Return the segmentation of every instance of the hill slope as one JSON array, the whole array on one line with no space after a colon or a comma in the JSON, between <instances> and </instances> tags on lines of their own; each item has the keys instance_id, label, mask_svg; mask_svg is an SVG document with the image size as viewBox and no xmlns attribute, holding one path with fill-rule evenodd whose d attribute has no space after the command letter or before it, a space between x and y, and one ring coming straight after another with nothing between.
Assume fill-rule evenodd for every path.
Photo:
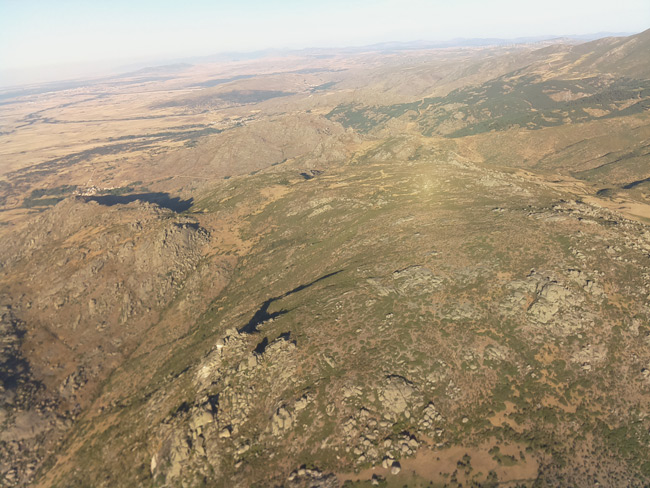
<instances>
[{"instance_id":1,"label":"hill slope","mask_svg":"<svg viewBox=\"0 0 650 488\"><path fill-rule=\"evenodd\" d=\"M175 76L141 90L142 79L121 79L106 92L26 95L2 109L9 128L0 141L10 161L1 183L0 237L0 477L8 486L272 486L276 487L451 486L646 486L650 481L650 226L648 150L650 89L644 57L649 32L569 46L413 51L407 60L379 52L200 68L180 65ZM51 143L83 126L77 139ZM105 114L105 96L116 102Z\"/></svg>"}]
</instances>

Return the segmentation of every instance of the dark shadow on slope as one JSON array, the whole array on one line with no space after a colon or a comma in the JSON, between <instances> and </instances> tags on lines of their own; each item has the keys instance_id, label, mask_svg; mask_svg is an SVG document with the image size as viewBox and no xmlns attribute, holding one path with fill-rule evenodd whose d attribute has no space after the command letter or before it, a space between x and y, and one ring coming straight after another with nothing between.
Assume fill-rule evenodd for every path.
<instances>
[{"instance_id":1,"label":"dark shadow on slope","mask_svg":"<svg viewBox=\"0 0 650 488\"><path fill-rule=\"evenodd\" d=\"M339 270L323 276L307 284L301 285L289 291L282 295L268 299L262 305L255 313L249 322L243 327L238 330L239 333L253 334L258 332L257 328L259 324L287 313L289 311L284 309L275 312L269 313L268 310L271 304L276 301L303 290L321 281L331 277L343 271Z\"/></svg>"},{"instance_id":2,"label":"dark shadow on slope","mask_svg":"<svg viewBox=\"0 0 650 488\"><path fill-rule=\"evenodd\" d=\"M260 355L264 354L269 343L268 337L264 337L264 339L260 343L259 342L254 350L254 354ZM296 341L291 341L291 331L285 332L279 335L273 342L279 340L290 341L294 344L296 344Z\"/></svg>"},{"instance_id":3,"label":"dark shadow on slope","mask_svg":"<svg viewBox=\"0 0 650 488\"><path fill-rule=\"evenodd\" d=\"M300 175L303 179L308 180L310 180L319 175L323 172L319 170L315 170L311 169L313 170L306 170L305 172L301 172Z\"/></svg>"},{"instance_id":4,"label":"dark shadow on slope","mask_svg":"<svg viewBox=\"0 0 650 488\"><path fill-rule=\"evenodd\" d=\"M267 347L269 343L268 337L264 337L264 338L261 342L257 344L256 348L254 349L254 353L258 354L259 355L263 354Z\"/></svg>"},{"instance_id":5,"label":"dark shadow on slope","mask_svg":"<svg viewBox=\"0 0 650 488\"><path fill-rule=\"evenodd\" d=\"M159 192L152 192L150 193L144 193L124 195L98 195L85 197L87 201L95 201L101 205L110 206L118 204L126 204L137 201L152 203L156 204L162 208L166 208L178 213L188 210L192 206L193 198L182 200L178 197L170 197L169 193Z\"/></svg>"},{"instance_id":6,"label":"dark shadow on slope","mask_svg":"<svg viewBox=\"0 0 650 488\"><path fill-rule=\"evenodd\" d=\"M43 385L33 377L31 366L27 358L23 356L21 349L26 332L24 323L14 317L13 312L0 313L0 406L6 403L13 405L21 409L29 408L34 396L38 391L43 389Z\"/></svg>"},{"instance_id":7,"label":"dark shadow on slope","mask_svg":"<svg viewBox=\"0 0 650 488\"><path fill-rule=\"evenodd\" d=\"M621 187L624 189L630 189L635 188L635 187L645 183L650 182L650 177L634 181L630 183L623 186Z\"/></svg>"}]
</instances>

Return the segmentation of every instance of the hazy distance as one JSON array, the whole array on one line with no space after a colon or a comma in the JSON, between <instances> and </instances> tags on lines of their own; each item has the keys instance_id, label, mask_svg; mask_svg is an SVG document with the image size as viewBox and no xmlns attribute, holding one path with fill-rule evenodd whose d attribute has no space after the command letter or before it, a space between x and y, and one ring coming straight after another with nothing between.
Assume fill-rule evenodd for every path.
<instances>
[{"instance_id":1,"label":"hazy distance","mask_svg":"<svg viewBox=\"0 0 650 488\"><path fill-rule=\"evenodd\" d=\"M268 49L297 49L313 47L359 46L381 42L422 40L437 41L461 38L505 38L594 34L599 32L634 33L644 30L650 21L650 3L644 0L624 0L614 3L604 0L548 1L543 3L527 1L497 0L490 2L463 0L454 2L415 0L346 1L338 0L327 2L284 0L271 2L256 0L233 2L194 0L184 2L119 0L107 2L25 0L20 2L1 0L0 5L0 86L47 81L84 76L100 76L136 66L161 63L229 51L241 52Z\"/></svg>"}]
</instances>

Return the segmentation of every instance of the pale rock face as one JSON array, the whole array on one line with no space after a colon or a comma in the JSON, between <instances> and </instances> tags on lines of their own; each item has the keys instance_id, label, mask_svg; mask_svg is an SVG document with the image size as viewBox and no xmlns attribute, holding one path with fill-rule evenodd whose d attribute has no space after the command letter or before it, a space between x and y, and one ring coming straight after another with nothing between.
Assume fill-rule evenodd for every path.
<instances>
[{"instance_id":1,"label":"pale rock face","mask_svg":"<svg viewBox=\"0 0 650 488\"><path fill-rule=\"evenodd\" d=\"M303 410L308 406L310 402L310 398L307 396L303 396L296 401L294 407L295 411L298 412Z\"/></svg>"},{"instance_id":2,"label":"pale rock face","mask_svg":"<svg viewBox=\"0 0 650 488\"><path fill-rule=\"evenodd\" d=\"M213 415L209 412L204 410L199 412L191 418L189 426L191 431L196 431L200 432L203 427L213 422L214 420Z\"/></svg>"},{"instance_id":3,"label":"pale rock face","mask_svg":"<svg viewBox=\"0 0 650 488\"><path fill-rule=\"evenodd\" d=\"M173 439L169 460L170 466L166 474L168 479L174 479L179 477L181 473L182 467L186 460L190 457L191 453L187 439L183 436L181 437L177 437Z\"/></svg>"},{"instance_id":4,"label":"pale rock face","mask_svg":"<svg viewBox=\"0 0 650 488\"><path fill-rule=\"evenodd\" d=\"M402 415L410 418L410 412L408 411L409 403L414 395L415 391L414 387L405 379L399 376L389 376L385 384L379 392L379 400L387 411L395 418Z\"/></svg>"},{"instance_id":5,"label":"pale rock face","mask_svg":"<svg viewBox=\"0 0 650 488\"><path fill-rule=\"evenodd\" d=\"M271 429L272 435L276 436L280 435L291 428L293 424L294 420L292 415L285 407L281 407L276 410L273 416L271 422Z\"/></svg>"},{"instance_id":6,"label":"pale rock face","mask_svg":"<svg viewBox=\"0 0 650 488\"><path fill-rule=\"evenodd\" d=\"M158 457L157 453L152 456L150 466L150 470L153 476L154 473L155 474L157 466L158 466Z\"/></svg>"},{"instance_id":7,"label":"pale rock face","mask_svg":"<svg viewBox=\"0 0 650 488\"><path fill-rule=\"evenodd\" d=\"M425 408L422 413L422 419L420 423L421 428L426 429L424 430L430 429L436 424L440 423L442 420L442 415L438 411L435 406L431 401Z\"/></svg>"},{"instance_id":8,"label":"pale rock face","mask_svg":"<svg viewBox=\"0 0 650 488\"><path fill-rule=\"evenodd\" d=\"M570 291L558 284L553 282L542 285L537 294L537 299L530 307L528 311L532 318L537 321L544 324L548 323L558 312L561 306L567 299L570 295Z\"/></svg>"},{"instance_id":9,"label":"pale rock face","mask_svg":"<svg viewBox=\"0 0 650 488\"><path fill-rule=\"evenodd\" d=\"M599 284L586 273L577 269L570 268L564 273L540 272L533 270L523 279L513 281L508 284L510 292L505 301L500 307L502 313L507 316L524 318L528 326L540 330L546 330L565 335L571 333L587 324L594 317L577 312L586 301L602 302L605 295Z\"/></svg>"},{"instance_id":10,"label":"pale rock face","mask_svg":"<svg viewBox=\"0 0 650 488\"><path fill-rule=\"evenodd\" d=\"M440 285L442 281L439 277L435 276L433 272L427 268L420 266L412 266L405 269L394 272L392 276L395 283L395 287L399 293L403 295L416 294L428 294L433 292Z\"/></svg>"}]
</instances>

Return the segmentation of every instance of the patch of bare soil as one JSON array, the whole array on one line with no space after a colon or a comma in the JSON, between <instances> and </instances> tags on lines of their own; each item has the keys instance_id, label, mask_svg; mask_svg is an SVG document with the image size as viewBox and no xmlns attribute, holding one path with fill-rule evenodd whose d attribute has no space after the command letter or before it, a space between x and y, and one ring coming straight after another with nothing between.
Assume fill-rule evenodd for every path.
<instances>
[{"instance_id":1,"label":"patch of bare soil","mask_svg":"<svg viewBox=\"0 0 650 488\"><path fill-rule=\"evenodd\" d=\"M539 466L537 460L524 453L524 447L516 444L509 444L501 445L495 441L475 447L454 446L450 448L438 450L420 449L415 457L400 460L401 469L398 474L392 476L390 468L377 466L363 470L358 473L338 473L337 477L341 483L348 480L355 481L370 480L375 475L396 480L399 487L408 480L415 478L438 483L448 482L453 475L461 483L475 481L480 483L486 480L490 472L494 472L501 486L509 486L533 481L537 477ZM496 446L498 451L492 450Z\"/></svg>"}]
</instances>

